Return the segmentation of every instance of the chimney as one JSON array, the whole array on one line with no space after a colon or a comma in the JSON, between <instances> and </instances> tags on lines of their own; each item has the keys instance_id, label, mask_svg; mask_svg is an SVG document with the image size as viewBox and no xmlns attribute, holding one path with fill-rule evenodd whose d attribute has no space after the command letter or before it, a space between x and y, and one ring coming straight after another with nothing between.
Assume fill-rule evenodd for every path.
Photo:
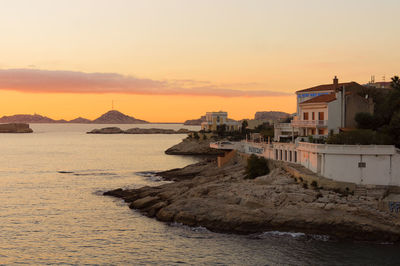
<instances>
[{"instance_id":1,"label":"chimney","mask_svg":"<svg viewBox=\"0 0 400 266\"><path fill-rule=\"evenodd\" d=\"M333 80L334 89L337 90L338 88L338 79L336 75Z\"/></svg>"}]
</instances>

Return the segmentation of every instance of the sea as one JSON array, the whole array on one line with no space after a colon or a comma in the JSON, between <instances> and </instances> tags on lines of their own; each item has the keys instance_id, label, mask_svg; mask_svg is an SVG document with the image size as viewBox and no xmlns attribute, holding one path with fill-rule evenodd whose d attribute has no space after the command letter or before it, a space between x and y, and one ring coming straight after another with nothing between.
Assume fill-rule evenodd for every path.
<instances>
[{"instance_id":1,"label":"sea","mask_svg":"<svg viewBox=\"0 0 400 266\"><path fill-rule=\"evenodd\" d=\"M199 161L197 157L164 155L164 151L171 146L180 142L186 135L103 135L85 134L90 130L111 125L67 124L31 124L33 134L0 134L0 265L26 264L31 265L241 265L400 265L400 246L390 243L371 243L334 240L325 235L307 235L300 232L262 232L258 234L242 235L215 233L201 227L190 227L175 223L168 224L144 216L137 211L129 209L126 203L119 199L101 195L105 191L118 188L136 188L144 186L155 186L166 183L152 172L185 166ZM152 127L177 129L181 128L198 129L177 124L146 124L140 125L112 125L125 129L136 127L148 128Z\"/></svg>"}]
</instances>

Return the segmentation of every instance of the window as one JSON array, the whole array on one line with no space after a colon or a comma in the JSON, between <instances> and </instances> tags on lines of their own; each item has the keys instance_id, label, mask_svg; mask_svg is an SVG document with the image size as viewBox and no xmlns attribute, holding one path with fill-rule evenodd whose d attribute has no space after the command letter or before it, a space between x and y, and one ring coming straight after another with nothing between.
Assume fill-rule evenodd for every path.
<instances>
[{"instance_id":1,"label":"window","mask_svg":"<svg viewBox=\"0 0 400 266\"><path fill-rule=\"evenodd\" d=\"M318 115L318 120L325 120L324 117L324 112L319 112Z\"/></svg>"},{"instance_id":2,"label":"window","mask_svg":"<svg viewBox=\"0 0 400 266\"><path fill-rule=\"evenodd\" d=\"M315 120L315 114L316 113L312 112L312 120Z\"/></svg>"},{"instance_id":3,"label":"window","mask_svg":"<svg viewBox=\"0 0 400 266\"><path fill-rule=\"evenodd\" d=\"M319 135L324 135L324 130L323 129L319 129L318 132Z\"/></svg>"},{"instance_id":4,"label":"window","mask_svg":"<svg viewBox=\"0 0 400 266\"><path fill-rule=\"evenodd\" d=\"M303 115L303 120L308 120L308 112L304 112Z\"/></svg>"},{"instance_id":5,"label":"window","mask_svg":"<svg viewBox=\"0 0 400 266\"><path fill-rule=\"evenodd\" d=\"M294 162L297 162L297 151L295 151L294 154Z\"/></svg>"}]
</instances>

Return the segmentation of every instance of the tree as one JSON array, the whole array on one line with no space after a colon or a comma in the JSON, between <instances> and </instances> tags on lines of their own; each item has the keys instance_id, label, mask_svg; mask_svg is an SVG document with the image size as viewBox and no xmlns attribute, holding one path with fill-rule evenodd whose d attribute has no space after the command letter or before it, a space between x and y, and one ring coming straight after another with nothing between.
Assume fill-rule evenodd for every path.
<instances>
[{"instance_id":1,"label":"tree","mask_svg":"<svg viewBox=\"0 0 400 266\"><path fill-rule=\"evenodd\" d=\"M270 171L268 165L268 160L263 157L259 157L253 154L248 158L247 162L246 171L246 178L253 179L259 176L265 175L269 173Z\"/></svg>"},{"instance_id":2,"label":"tree","mask_svg":"<svg viewBox=\"0 0 400 266\"><path fill-rule=\"evenodd\" d=\"M392 116L388 129L389 133L392 137L394 144L398 147L400 147L400 111L398 111Z\"/></svg>"},{"instance_id":3,"label":"tree","mask_svg":"<svg viewBox=\"0 0 400 266\"><path fill-rule=\"evenodd\" d=\"M392 77L391 87L396 90L400 90L400 78L397 76L393 76L395 77Z\"/></svg>"},{"instance_id":4,"label":"tree","mask_svg":"<svg viewBox=\"0 0 400 266\"><path fill-rule=\"evenodd\" d=\"M219 137L225 137L226 133L226 124L222 124L222 125L217 126L217 133Z\"/></svg>"},{"instance_id":5,"label":"tree","mask_svg":"<svg viewBox=\"0 0 400 266\"><path fill-rule=\"evenodd\" d=\"M375 129L375 120L373 115L369 113L363 112L359 113L357 113L355 117L355 120L357 124L357 128L362 129Z\"/></svg>"},{"instance_id":6,"label":"tree","mask_svg":"<svg viewBox=\"0 0 400 266\"><path fill-rule=\"evenodd\" d=\"M246 132L246 130L248 126L248 121L247 120L243 120L242 123L242 128L241 129L243 134L247 133Z\"/></svg>"}]
</instances>

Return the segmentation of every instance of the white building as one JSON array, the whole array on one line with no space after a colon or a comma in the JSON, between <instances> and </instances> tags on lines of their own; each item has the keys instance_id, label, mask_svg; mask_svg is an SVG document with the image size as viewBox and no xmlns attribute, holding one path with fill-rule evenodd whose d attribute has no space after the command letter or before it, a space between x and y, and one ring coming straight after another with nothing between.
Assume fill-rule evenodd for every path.
<instances>
[{"instance_id":1,"label":"white building","mask_svg":"<svg viewBox=\"0 0 400 266\"><path fill-rule=\"evenodd\" d=\"M291 143L274 142L270 143L257 143L249 141L232 142L227 146L222 146L218 143L211 144L210 147L221 149L235 150L247 154L255 154L269 159L302 165L319 176L338 182L345 182L360 185L389 186L400 186L400 150L392 145L335 145L300 142L299 138ZM297 91L297 115L290 124L275 124L275 137L280 139L282 132L291 132L294 140L294 133L297 129L300 136L326 136L331 131L338 133L341 128L356 128L355 115L360 112L373 112L373 102L367 95L363 96L366 88L354 82L344 83L339 83L335 76L334 83Z\"/></svg>"},{"instance_id":2,"label":"white building","mask_svg":"<svg viewBox=\"0 0 400 266\"><path fill-rule=\"evenodd\" d=\"M298 132L299 136L313 136L315 137L326 136L331 132L338 133L340 129L356 127L355 117L357 113L362 112L373 113L373 101L367 97L363 97L362 94L365 90L363 86L355 82L339 83L336 75L332 84L321 85L314 87L302 90L296 92L297 98L297 114L292 121L290 125L294 128L293 132Z\"/></svg>"},{"instance_id":3,"label":"white building","mask_svg":"<svg viewBox=\"0 0 400 266\"><path fill-rule=\"evenodd\" d=\"M235 131L240 129L241 125L239 122L228 119L228 113L226 112L220 111L218 112L207 112L206 115L206 121L201 123L201 129L207 131L217 131L217 130L220 126L225 125L227 131Z\"/></svg>"},{"instance_id":4,"label":"white building","mask_svg":"<svg viewBox=\"0 0 400 266\"><path fill-rule=\"evenodd\" d=\"M229 146L222 143L211 143L210 147L219 149L232 150L247 154L253 154L277 161L282 161L301 165L318 175L339 182L347 182L362 185L400 186L400 150L391 145L341 145L319 144L307 143L303 142L297 143L281 143L275 142L270 144L266 143L258 143L244 141L240 142L229 142Z\"/></svg>"}]
</instances>

